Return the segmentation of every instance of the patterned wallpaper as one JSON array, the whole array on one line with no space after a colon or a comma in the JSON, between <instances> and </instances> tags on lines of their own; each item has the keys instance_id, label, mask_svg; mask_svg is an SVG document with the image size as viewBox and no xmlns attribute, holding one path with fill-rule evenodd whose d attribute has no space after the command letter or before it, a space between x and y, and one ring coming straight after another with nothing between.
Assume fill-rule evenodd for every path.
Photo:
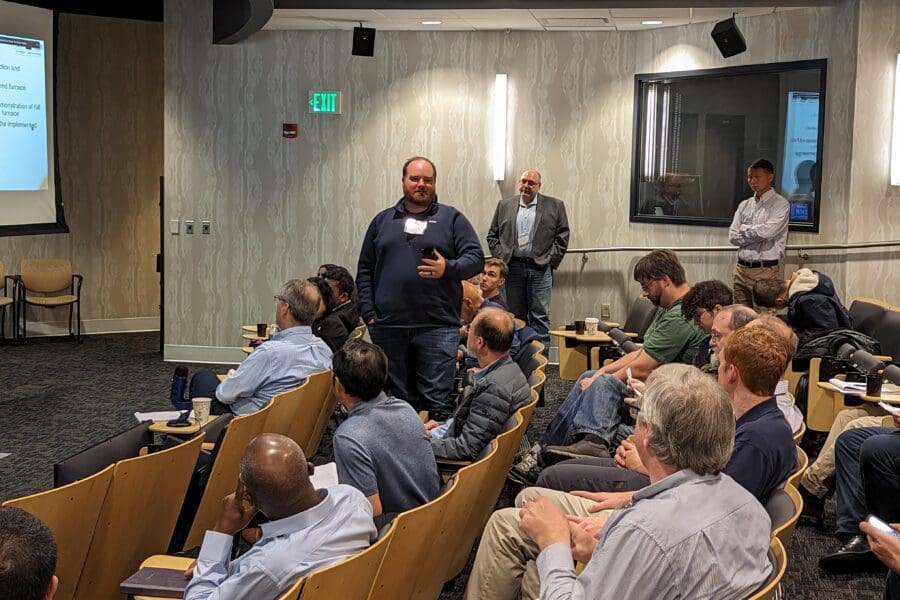
<instances>
[{"instance_id":1,"label":"patterned wallpaper","mask_svg":"<svg viewBox=\"0 0 900 600\"><path fill-rule=\"evenodd\" d=\"M57 81L57 123L61 187L70 234L11 237L0 237L0 257L9 273L18 272L19 260L28 257L67 258L72 262L74 271L84 275L82 314L83 320L158 317L159 289L154 257L158 250L158 181L163 166L163 105L162 24L61 14L59 18ZM67 319L65 312L29 309L29 320L56 321Z\"/></svg>"},{"instance_id":2,"label":"patterned wallpaper","mask_svg":"<svg viewBox=\"0 0 900 600\"><path fill-rule=\"evenodd\" d=\"M526 167L543 172L543 191L566 201L572 226L572 247L613 246L721 245L726 243L726 229L628 224L633 82L634 73L817 58L829 58L825 187L828 193L821 236L793 236L792 241L844 242L855 159L848 159L852 146L857 13L855 1L829 7L785 12L738 21L751 50L725 62L710 39L708 24L631 33L379 32L375 58L350 57L350 32L264 31L235 46L210 45L211 14L207 3L166 0L166 211L171 217L213 221L213 235L167 237L167 341L173 345L239 346L238 325L271 318L273 293L284 279L311 275L322 261L355 266L362 235L372 216L399 198L401 161L412 154L425 154L437 162L439 198L462 209L483 237L497 200L515 192L513 182ZM638 253L592 254L585 265L576 254L566 258L556 277L552 312L554 324L599 312L600 302L612 302L614 318L622 318L638 290L629 275ZM487 108L493 75L508 72L512 91L507 180L496 185L490 174ZM733 252L684 255L689 281L718 277L728 281ZM307 90L341 89L346 107L342 116L315 116L306 113ZM812 265L832 274L840 287L846 279L842 259L818 253ZM282 122L299 122L300 139L282 139Z\"/></svg>"}]
</instances>

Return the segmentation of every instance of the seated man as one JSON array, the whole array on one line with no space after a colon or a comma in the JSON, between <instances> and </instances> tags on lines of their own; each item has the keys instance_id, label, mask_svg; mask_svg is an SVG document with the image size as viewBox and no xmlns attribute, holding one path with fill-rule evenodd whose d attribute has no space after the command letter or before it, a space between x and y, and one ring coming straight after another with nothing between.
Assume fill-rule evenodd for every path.
<instances>
[{"instance_id":1,"label":"seated man","mask_svg":"<svg viewBox=\"0 0 900 600\"><path fill-rule=\"evenodd\" d=\"M797 454L791 431L773 396L774 389L789 360L783 340L763 327L752 327L748 324L730 335L720 354L718 381L730 398L736 422L733 454L722 470L763 503L797 468ZM567 461L546 470L538 480L538 486L565 491L612 492L581 495L598 503L596 510L618 508L630 502L634 491L647 485L648 481L639 477L640 472L646 476L646 468L633 453L633 445L626 441L618 452L615 464L580 461ZM647 389L654 381L652 374Z\"/></svg>"},{"instance_id":2,"label":"seated man","mask_svg":"<svg viewBox=\"0 0 900 600\"><path fill-rule=\"evenodd\" d=\"M748 323L748 326L765 328L779 336L786 345L788 356L788 365L790 365L798 347L798 337L784 321L773 315L764 315ZM780 379L777 385L774 394L779 407L789 424L793 433L798 432L801 428L804 420L802 412L795 405L793 396L789 392L789 383L787 379Z\"/></svg>"},{"instance_id":3,"label":"seated man","mask_svg":"<svg viewBox=\"0 0 900 600\"><path fill-rule=\"evenodd\" d=\"M615 447L633 431L628 407L625 403L627 369L639 380L644 380L656 367L669 362L691 363L704 339L703 333L692 323L681 317L681 300L690 289L685 280L684 270L675 253L668 250L656 250L640 259L634 269L634 279L641 285L642 293L656 305L666 309L659 312L645 334L643 347L596 371L586 371L577 381L540 441L509 475L516 480L528 484L533 483L539 471L543 453L565 458L585 456L609 458L609 449Z\"/></svg>"},{"instance_id":4,"label":"seated man","mask_svg":"<svg viewBox=\"0 0 900 600\"><path fill-rule=\"evenodd\" d=\"M387 378L387 359L381 347L360 340L351 340L335 354L333 359L334 393L347 418L336 430L333 437L333 450L340 482L352 486L362 492L372 505L374 516L395 514L421 505L433 499L439 493L440 483L437 466L419 416L407 402L387 395L383 391Z\"/></svg>"},{"instance_id":5,"label":"seated man","mask_svg":"<svg viewBox=\"0 0 900 600\"><path fill-rule=\"evenodd\" d=\"M316 276L306 279L317 287L320 295L320 301L317 316L311 327L314 334L325 342L331 351L335 351L345 343L353 330L348 328L339 314L334 313L337 303L331 286L325 278Z\"/></svg>"},{"instance_id":6,"label":"seated man","mask_svg":"<svg viewBox=\"0 0 900 600\"><path fill-rule=\"evenodd\" d=\"M431 438L431 446L436 457L454 460L475 460L486 446L500 433L505 423L512 414L531 400L529 385L520 368L509 356L509 350L514 334L514 323L510 314L499 309L483 309L476 316L469 330L467 345L468 353L477 358L479 370L473 375L473 385L467 388L452 418L442 425L433 420L426 422L425 428Z\"/></svg>"},{"instance_id":7,"label":"seated man","mask_svg":"<svg viewBox=\"0 0 900 600\"><path fill-rule=\"evenodd\" d=\"M468 281L462 281L462 299L460 315L461 325L461 342L465 343L470 325L480 310L489 308L505 310L502 306L493 301L484 298L478 286ZM537 340L539 335L529 326L520 326L515 324L515 334L510 345L509 354L516 361L521 351L533 340ZM465 369L477 367L477 358L466 353L463 359Z\"/></svg>"},{"instance_id":8,"label":"seated man","mask_svg":"<svg viewBox=\"0 0 900 600\"><path fill-rule=\"evenodd\" d=\"M368 547L377 535L372 519L371 507L362 494L350 486L338 485L325 489L315 489L309 479L314 470L298 445L287 437L275 434L261 434L249 443L242 458L237 490L223 500L214 528L206 532L202 546L184 595L185 600L199 600L203 598L277 598L304 576L349 557ZM270 521L261 524L262 536L245 554L231 561L233 536L245 527L258 511Z\"/></svg>"},{"instance_id":9,"label":"seated man","mask_svg":"<svg viewBox=\"0 0 900 600\"><path fill-rule=\"evenodd\" d=\"M733 296L731 288L719 280L709 280L696 283L682 299L681 307L682 315L685 320L694 322L706 335L710 333L714 317L722 308L732 304ZM705 365L709 365L712 348L701 344L700 350L698 351L693 364L702 369Z\"/></svg>"},{"instance_id":10,"label":"seated man","mask_svg":"<svg viewBox=\"0 0 900 600\"><path fill-rule=\"evenodd\" d=\"M231 370L225 380L220 382L212 371L205 369L195 373L190 386L190 397L208 397L213 399L211 414L230 412L238 416L252 413L262 408L277 394L298 387L309 375L329 369L332 352L323 340L313 334L311 326L316 317L320 302L320 294L315 285L307 281L294 279L285 283L279 295L275 296L276 305L275 320L280 330L250 353L236 370Z\"/></svg>"},{"instance_id":11,"label":"seated man","mask_svg":"<svg viewBox=\"0 0 900 600\"><path fill-rule=\"evenodd\" d=\"M900 417L893 417L893 427L874 427L849 430L840 435L835 446L836 466L836 535L842 543L840 550L819 559L819 567L828 572L837 573L861 571L876 565L877 560L859 526L869 513L889 523L900 522L900 470Z\"/></svg>"},{"instance_id":12,"label":"seated man","mask_svg":"<svg viewBox=\"0 0 900 600\"><path fill-rule=\"evenodd\" d=\"M465 594L468 599L512 600L521 592L523 598L655 599L660 598L745 598L763 584L772 569L767 557L771 524L766 512L753 496L721 471L730 457L735 433L733 409L722 389L710 378L689 365L663 365L655 373L656 384L648 386L635 429L635 444L642 463L646 466L651 484L635 494L631 505L604 518L587 518L583 505L566 503L568 495L533 487L520 493L516 507L498 510L491 517L482 536ZM587 563L583 572L576 577L573 561ZM567 522L564 512L576 517Z\"/></svg>"},{"instance_id":13,"label":"seated man","mask_svg":"<svg viewBox=\"0 0 900 600\"><path fill-rule=\"evenodd\" d=\"M852 326L849 314L837 295L831 279L825 275L807 268L802 268L792 274L789 280L771 279L757 281L753 287L754 302L759 306L777 311L787 307L787 322L800 337L839 328L848 328Z\"/></svg>"},{"instance_id":14,"label":"seated man","mask_svg":"<svg viewBox=\"0 0 900 600\"><path fill-rule=\"evenodd\" d=\"M490 301L498 305L504 310L508 312L510 311L500 291L505 282L508 275L508 268L505 262L499 258L486 258L480 280L480 289L485 300Z\"/></svg>"},{"instance_id":15,"label":"seated man","mask_svg":"<svg viewBox=\"0 0 900 600\"><path fill-rule=\"evenodd\" d=\"M354 279L350 273L345 267L334 265L327 265L322 276L331 288L337 305L332 311L332 315L338 315L344 324L348 332L352 333L360 324L360 317L358 307L358 301Z\"/></svg>"},{"instance_id":16,"label":"seated man","mask_svg":"<svg viewBox=\"0 0 900 600\"><path fill-rule=\"evenodd\" d=\"M821 526L823 522L826 500L834 492L835 472L835 444L840 434L853 429L878 427L890 424L891 417L874 416L863 407L842 409L836 417L818 455L803 474L798 489L803 500L802 518L809 519Z\"/></svg>"},{"instance_id":17,"label":"seated man","mask_svg":"<svg viewBox=\"0 0 900 600\"><path fill-rule=\"evenodd\" d=\"M57 546L52 532L43 522L25 510L13 507L0 507L0 600L52 600L57 590L59 581L55 573L57 561Z\"/></svg>"}]
</instances>

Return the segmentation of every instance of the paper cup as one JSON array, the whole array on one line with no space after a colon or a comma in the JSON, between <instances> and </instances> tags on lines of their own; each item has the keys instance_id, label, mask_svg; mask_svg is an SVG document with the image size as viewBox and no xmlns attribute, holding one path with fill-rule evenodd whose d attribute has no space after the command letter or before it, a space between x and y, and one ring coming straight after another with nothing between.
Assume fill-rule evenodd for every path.
<instances>
[{"instance_id":1,"label":"paper cup","mask_svg":"<svg viewBox=\"0 0 900 600\"><path fill-rule=\"evenodd\" d=\"M590 317L585 319L585 329L587 335L596 335L598 331L599 319Z\"/></svg>"},{"instance_id":2,"label":"paper cup","mask_svg":"<svg viewBox=\"0 0 900 600\"><path fill-rule=\"evenodd\" d=\"M209 398L201 398L200 397L192 399L192 403L194 412L194 416L200 426L202 426L208 423L210 415L211 404L212 400Z\"/></svg>"}]
</instances>

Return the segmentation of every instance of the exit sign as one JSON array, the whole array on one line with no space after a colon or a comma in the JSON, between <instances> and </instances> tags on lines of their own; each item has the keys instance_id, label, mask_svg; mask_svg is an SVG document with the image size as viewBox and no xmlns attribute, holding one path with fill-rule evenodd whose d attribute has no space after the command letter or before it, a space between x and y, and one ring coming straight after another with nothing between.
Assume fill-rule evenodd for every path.
<instances>
[{"instance_id":1,"label":"exit sign","mask_svg":"<svg viewBox=\"0 0 900 600\"><path fill-rule=\"evenodd\" d=\"M342 114L341 91L309 91L309 97L308 104L310 113L327 114Z\"/></svg>"}]
</instances>

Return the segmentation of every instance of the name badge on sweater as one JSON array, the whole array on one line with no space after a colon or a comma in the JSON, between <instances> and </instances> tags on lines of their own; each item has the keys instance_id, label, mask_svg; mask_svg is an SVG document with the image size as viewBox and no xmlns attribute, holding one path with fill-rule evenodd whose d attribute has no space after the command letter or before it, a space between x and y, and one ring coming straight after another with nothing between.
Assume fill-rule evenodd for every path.
<instances>
[{"instance_id":1,"label":"name badge on sweater","mask_svg":"<svg viewBox=\"0 0 900 600\"><path fill-rule=\"evenodd\" d=\"M428 224L428 221L421 221L411 217L406 219L404 227L404 233L412 235L420 235L424 234Z\"/></svg>"}]
</instances>

